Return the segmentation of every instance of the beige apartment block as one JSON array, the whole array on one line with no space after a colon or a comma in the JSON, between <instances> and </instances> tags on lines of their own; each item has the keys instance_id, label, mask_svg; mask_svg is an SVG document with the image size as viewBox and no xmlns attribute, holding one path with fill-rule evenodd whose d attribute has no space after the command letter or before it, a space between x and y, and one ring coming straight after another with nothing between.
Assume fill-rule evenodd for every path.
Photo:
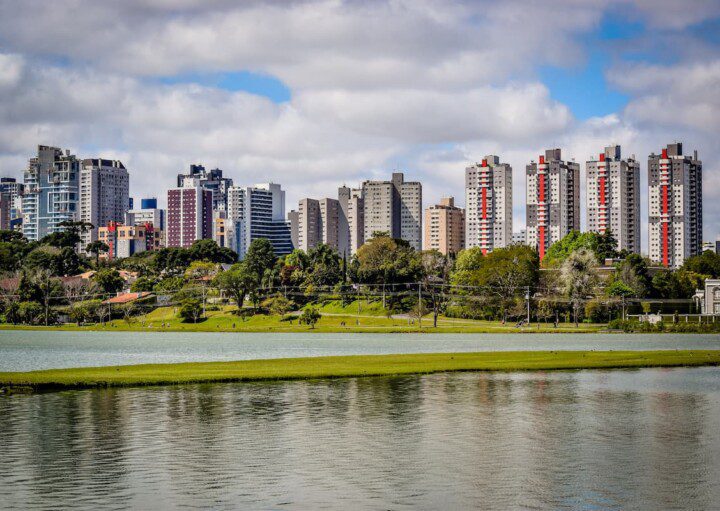
<instances>
[{"instance_id":1,"label":"beige apartment block","mask_svg":"<svg viewBox=\"0 0 720 511\"><path fill-rule=\"evenodd\" d=\"M465 247L465 213L463 209L455 206L453 197L442 198L439 204L430 207L425 210L425 231L424 250L439 250L443 255L456 254Z\"/></svg>"}]
</instances>

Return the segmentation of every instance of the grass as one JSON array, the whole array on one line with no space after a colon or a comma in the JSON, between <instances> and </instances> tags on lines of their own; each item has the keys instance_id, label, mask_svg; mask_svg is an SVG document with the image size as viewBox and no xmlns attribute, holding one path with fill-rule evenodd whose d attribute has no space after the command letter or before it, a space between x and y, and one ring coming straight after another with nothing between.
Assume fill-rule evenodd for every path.
<instances>
[{"instance_id":1,"label":"grass","mask_svg":"<svg viewBox=\"0 0 720 511\"><path fill-rule=\"evenodd\" d=\"M331 302L319 310L325 314L313 329L305 325L300 325L296 318L291 321L284 321L282 316L274 315L258 315L242 318L233 313L235 307L226 307L217 311L208 311L206 320L196 323L185 323L178 318L173 307L161 307L144 316L134 318L132 322L117 320L106 323L79 327L74 324L47 327L1 324L0 329L40 329L82 331L169 331L192 332L324 332L329 333L346 332L350 333L357 332L396 333L410 332L453 333L516 333L520 332L571 333L588 333L601 331L605 325L589 324L582 324L577 329L572 323L561 323L556 330L551 324L534 325L517 329L511 321L504 325L498 321L482 321L447 318L441 316L438 320L438 327L434 329L431 315L424 316L421 326L416 319L410 324L406 318L389 318L377 312L383 309L378 303L361 303L361 316L348 313L349 310L357 311L357 302L344 308L339 302L335 303Z\"/></svg>"},{"instance_id":2,"label":"grass","mask_svg":"<svg viewBox=\"0 0 720 511\"><path fill-rule=\"evenodd\" d=\"M193 383L327 378L392 375L457 371L499 371L658 367L720 365L720 350L690 350L666 351L531 351L350 356L258 360L229 362L212 362L169 364L155 364L0 373L0 387L48 390Z\"/></svg>"}]
</instances>

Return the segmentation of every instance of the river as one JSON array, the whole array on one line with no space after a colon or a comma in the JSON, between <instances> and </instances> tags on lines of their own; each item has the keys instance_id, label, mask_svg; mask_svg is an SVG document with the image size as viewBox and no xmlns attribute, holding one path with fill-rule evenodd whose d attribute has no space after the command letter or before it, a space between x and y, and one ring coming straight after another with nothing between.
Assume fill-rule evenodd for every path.
<instances>
[{"instance_id":1,"label":"river","mask_svg":"<svg viewBox=\"0 0 720 511\"><path fill-rule=\"evenodd\" d=\"M190 385L167 387L71 391L42 394L0 396L0 508L14 509L433 509L718 509L720 494L720 372L718 367L633 370L505 373L461 373L293 382Z\"/></svg>"},{"instance_id":2,"label":"river","mask_svg":"<svg viewBox=\"0 0 720 511\"><path fill-rule=\"evenodd\" d=\"M286 333L193 333L171 332L121 332L0 330L0 371L23 371L56 368L154 363L164 363L306 357L340 355L530 350L649 350L672 349L720 349L720 335L656 334L541 334L534 333L494 334L454 334Z\"/></svg>"}]
</instances>

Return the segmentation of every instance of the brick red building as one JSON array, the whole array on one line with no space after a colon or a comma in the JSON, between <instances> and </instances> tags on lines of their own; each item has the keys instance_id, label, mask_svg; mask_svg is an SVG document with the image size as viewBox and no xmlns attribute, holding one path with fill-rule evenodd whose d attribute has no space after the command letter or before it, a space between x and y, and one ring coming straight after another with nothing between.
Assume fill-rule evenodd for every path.
<instances>
[{"instance_id":1,"label":"brick red building","mask_svg":"<svg viewBox=\"0 0 720 511\"><path fill-rule=\"evenodd\" d=\"M201 239L212 239L212 192L201 187L199 182L192 180L186 180L185 186L168 190L167 219L167 230L166 247L181 247L186 248L192 245L194 241Z\"/></svg>"}]
</instances>

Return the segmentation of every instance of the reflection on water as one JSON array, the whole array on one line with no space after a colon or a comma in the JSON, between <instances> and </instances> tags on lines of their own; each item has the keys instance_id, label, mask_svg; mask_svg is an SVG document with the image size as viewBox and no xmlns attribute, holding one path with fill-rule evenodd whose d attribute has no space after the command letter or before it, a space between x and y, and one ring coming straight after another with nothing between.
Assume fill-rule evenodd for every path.
<instances>
[{"instance_id":1,"label":"reflection on water","mask_svg":"<svg viewBox=\"0 0 720 511\"><path fill-rule=\"evenodd\" d=\"M225 384L70 392L0 397L0 507L17 508L151 509L186 508L390 509L409 508L436 509L717 509L720 498L720 376L718 367L693 369L490 374L464 373L304 382Z\"/></svg>"}]
</instances>

